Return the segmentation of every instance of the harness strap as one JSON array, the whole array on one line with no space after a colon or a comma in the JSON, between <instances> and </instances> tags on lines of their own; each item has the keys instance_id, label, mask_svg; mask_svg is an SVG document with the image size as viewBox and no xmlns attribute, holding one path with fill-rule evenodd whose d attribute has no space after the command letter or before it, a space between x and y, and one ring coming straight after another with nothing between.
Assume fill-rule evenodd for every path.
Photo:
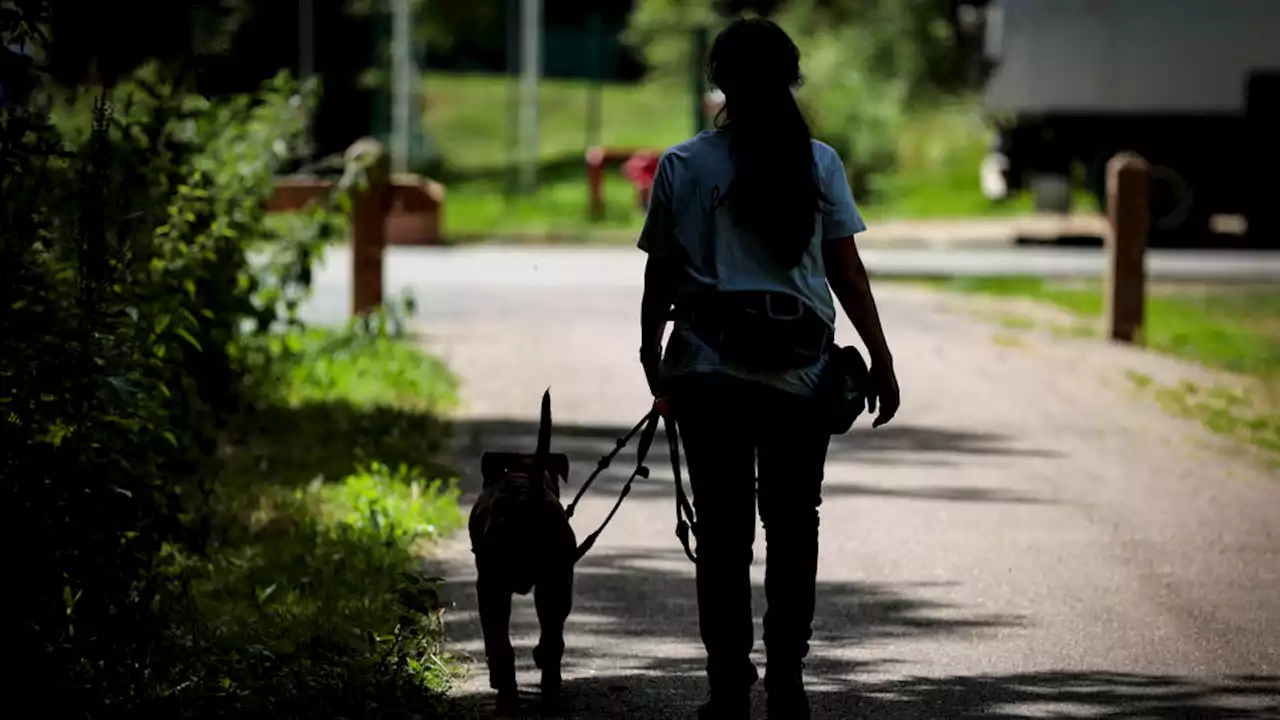
<instances>
[{"instance_id":1,"label":"harness strap","mask_svg":"<svg viewBox=\"0 0 1280 720\"><path fill-rule=\"evenodd\" d=\"M637 477L649 478L649 469L644 464L657 430L659 414L656 409L646 415L636 428L644 427L637 449L637 466L624 485L619 497L598 529L586 537L578 547L574 560L575 564L591 549L602 532L613 518L630 491L634 482ZM631 433L619 440L617 448L601 461L593 478L599 473L635 433L634 428ZM584 487L579 492L579 496L586 485L584 482Z\"/></svg>"},{"instance_id":2,"label":"harness strap","mask_svg":"<svg viewBox=\"0 0 1280 720\"><path fill-rule=\"evenodd\" d=\"M677 510L677 526L676 533L689 559L696 563L696 557L690 545L690 532L696 537L696 525L694 521L693 508L686 495L681 474L678 431L675 421L655 407L625 436L616 441L615 449L599 461L596 469L580 489L566 511L566 516L571 518L578 502L588 487L636 434L641 433L637 449L637 464L610 511L599 527L579 544L574 560L575 564L593 547L597 539L613 518L630 491L637 477L649 478L650 472L645 463L657 431L659 418L663 420L668 440L676 486Z\"/></svg>"},{"instance_id":3,"label":"harness strap","mask_svg":"<svg viewBox=\"0 0 1280 720\"><path fill-rule=\"evenodd\" d=\"M696 539L697 527L694 510L686 494L681 471L680 449L677 423L672 419L664 415L664 424L668 440L674 476L677 522L676 533L689 560L696 564L697 557L689 542L691 533Z\"/></svg>"},{"instance_id":4,"label":"harness strap","mask_svg":"<svg viewBox=\"0 0 1280 720\"><path fill-rule=\"evenodd\" d=\"M612 461L637 433L649 423L654 413L650 412L643 418L623 437L616 440L614 449L599 460L595 469L582 485L569 505L566 509L566 517L572 519L577 505L587 490L602 472L610 466ZM640 457L639 462L643 463L643 457Z\"/></svg>"}]
</instances>

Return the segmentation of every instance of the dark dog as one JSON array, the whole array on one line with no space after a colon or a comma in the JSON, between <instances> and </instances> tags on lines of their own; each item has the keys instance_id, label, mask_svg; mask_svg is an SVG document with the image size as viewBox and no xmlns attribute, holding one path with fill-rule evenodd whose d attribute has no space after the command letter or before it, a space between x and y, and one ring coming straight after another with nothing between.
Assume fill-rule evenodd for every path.
<instances>
[{"instance_id":1,"label":"dark dog","mask_svg":"<svg viewBox=\"0 0 1280 720\"><path fill-rule=\"evenodd\" d=\"M560 483L568 481L568 455L550 452L551 420L549 390L543 397L537 449L534 453L485 453L482 458L483 489L470 514L469 531L477 569L477 594L491 687L497 691L499 711L514 710L518 700L513 649L508 635L513 594L533 593L541 632L533 659L540 670L544 703L557 701L561 683L560 665L565 646L563 631L572 603L573 570L576 557L576 539L560 501Z\"/></svg>"}]
</instances>

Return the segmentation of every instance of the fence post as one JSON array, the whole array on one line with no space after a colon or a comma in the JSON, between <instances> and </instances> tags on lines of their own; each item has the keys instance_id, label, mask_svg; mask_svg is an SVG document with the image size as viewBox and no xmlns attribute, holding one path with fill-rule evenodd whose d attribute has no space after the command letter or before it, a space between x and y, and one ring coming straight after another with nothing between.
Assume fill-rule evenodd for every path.
<instances>
[{"instance_id":1,"label":"fence post","mask_svg":"<svg viewBox=\"0 0 1280 720\"><path fill-rule=\"evenodd\" d=\"M361 163L366 167L368 186L357 188L352 194L352 299L353 314L357 316L373 312L383 303L383 259L386 242L385 227L391 196L390 173L390 159L382 144L370 138L364 138L354 143L347 151L347 163Z\"/></svg>"},{"instance_id":2,"label":"fence post","mask_svg":"<svg viewBox=\"0 0 1280 720\"><path fill-rule=\"evenodd\" d=\"M1126 152L1114 156L1107 164L1107 201L1110 230L1107 237L1107 264L1105 276L1104 299L1106 334L1109 339L1129 343L1142 341L1145 310L1145 255L1149 222L1149 164L1136 153Z\"/></svg>"},{"instance_id":3,"label":"fence post","mask_svg":"<svg viewBox=\"0 0 1280 720\"><path fill-rule=\"evenodd\" d=\"M603 187L605 171L605 152L603 148L596 146L588 149L585 156L587 175L588 197L588 218L593 221L602 220L605 214L605 204L603 192Z\"/></svg>"}]
</instances>

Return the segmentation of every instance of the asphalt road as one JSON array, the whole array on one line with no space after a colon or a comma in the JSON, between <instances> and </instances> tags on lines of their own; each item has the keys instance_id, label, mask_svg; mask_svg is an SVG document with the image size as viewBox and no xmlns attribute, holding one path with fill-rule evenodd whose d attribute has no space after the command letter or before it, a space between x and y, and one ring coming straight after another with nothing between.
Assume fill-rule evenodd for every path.
<instances>
[{"instance_id":1,"label":"asphalt road","mask_svg":"<svg viewBox=\"0 0 1280 720\"><path fill-rule=\"evenodd\" d=\"M1150 361L1139 354L1076 341L1059 346L1005 347L992 341L990 328L944 311L937 297L887 284L876 289L905 394L896 423L872 432L865 422L832 443L825 488L816 634L808 672L816 718L1280 718L1280 478L1126 391L1124 371ZM635 356L642 259L634 252L590 250L403 250L388 254L388 291L415 287L427 341L463 376L465 405L456 430L455 460L472 494L481 450L533 448L540 393L551 386L556 418L555 446L574 462L571 489L646 409L646 394ZM651 481L638 487L578 571L566 669L571 717L686 718L705 693L692 573L673 534L673 506L666 454L658 452ZM449 646L477 660L456 693L466 709L484 717L489 704L466 539L456 538L431 563L447 576ZM1056 252L1028 256L1019 251L936 255L867 253L873 269L911 269L939 263L981 271L1043 262L1061 272L1094 266L1086 253ZM347 302L345 257L335 252L317 278L320 294L305 314L316 320L343 316ZM529 657L538 629L531 602L519 598L512 628L532 709L536 676ZM628 453L589 494L575 521L581 535L593 529L615 497ZM1204 272L1258 271L1260 264L1206 256L1197 262L1156 257L1155 275L1194 265ZM761 532L754 571L757 614L763 610Z\"/></svg>"},{"instance_id":2,"label":"asphalt road","mask_svg":"<svg viewBox=\"0 0 1280 720\"><path fill-rule=\"evenodd\" d=\"M394 247L386 251L385 282L389 296L410 287L417 296L430 297L446 288L521 287L578 289L615 288L639 288L642 278L637 266L639 252L628 246L595 248L480 246L466 249ZM1100 278L1106 263L1101 249L1038 246L977 248L899 249L877 246L862 251L868 269L878 276L1006 276L1029 275L1059 278ZM1147 273L1153 280L1280 282L1280 252L1255 251L1153 250L1148 253ZM316 296L308 308L309 317L317 322L340 323L350 311L350 255L346 246L331 249L315 275Z\"/></svg>"}]
</instances>

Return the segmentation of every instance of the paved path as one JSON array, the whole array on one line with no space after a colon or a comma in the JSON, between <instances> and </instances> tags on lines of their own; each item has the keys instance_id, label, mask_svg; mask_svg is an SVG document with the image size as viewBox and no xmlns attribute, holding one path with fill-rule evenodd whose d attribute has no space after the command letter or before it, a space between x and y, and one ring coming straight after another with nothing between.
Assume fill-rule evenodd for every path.
<instances>
[{"instance_id":1,"label":"paved path","mask_svg":"<svg viewBox=\"0 0 1280 720\"><path fill-rule=\"evenodd\" d=\"M561 246L541 247L480 246L465 249L394 247L387 251L384 277L389 294L410 286L422 297L444 287L525 286L544 288L635 290L643 279L636 268L637 252L632 246L578 248ZM879 247L863 250L864 259L870 271L881 276L960 276L1031 275L1065 278L1100 278L1105 258L1101 249L1041 246L937 249ZM1153 279L1176 280L1280 282L1280 251L1152 250L1148 258L1148 273ZM331 249L315 273L316 298L307 309L308 316L322 322L341 322L350 310L350 255L346 246Z\"/></svg>"},{"instance_id":2,"label":"paved path","mask_svg":"<svg viewBox=\"0 0 1280 720\"><path fill-rule=\"evenodd\" d=\"M816 635L809 673L816 718L939 718L993 717L1280 718L1280 480L1207 444L1200 430L1126 394L1122 369L1154 362L1140 354L1074 342L1050 349L1003 347L991 341L991 329L943 312L934 296L883 284L877 294L900 368L905 403L895 424L873 432L864 425L833 442L825 491ZM509 256L476 250L430 253L411 263L394 253L387 268L391 287L418 282L426 339L463 374L466 405L457 429L457 459L472 493L481 449L532 448L540 393L553 388L557 447L572 457L574 486L646 408L646 393L634 356L641 267L639 254L550 251L522 267ZM704 693L691 570L674 538L670 475L659 452L652 481L638 488L579 570L568 638L567 674L573 718L688 718ZM448 631L453 648L478 660L457 694L481 716L489 703L466 541L459 537L435 560L450 577ZM536 682L529 656L537 628L530 601L523 598L513 619L524 684ZM598 484L578 514L580 533L601 518L622 478L615 472ZM761 540L755 567L757 613L763 608ZM323 317L323 298L307 314Z\"/></svg>"}]
</instances>

